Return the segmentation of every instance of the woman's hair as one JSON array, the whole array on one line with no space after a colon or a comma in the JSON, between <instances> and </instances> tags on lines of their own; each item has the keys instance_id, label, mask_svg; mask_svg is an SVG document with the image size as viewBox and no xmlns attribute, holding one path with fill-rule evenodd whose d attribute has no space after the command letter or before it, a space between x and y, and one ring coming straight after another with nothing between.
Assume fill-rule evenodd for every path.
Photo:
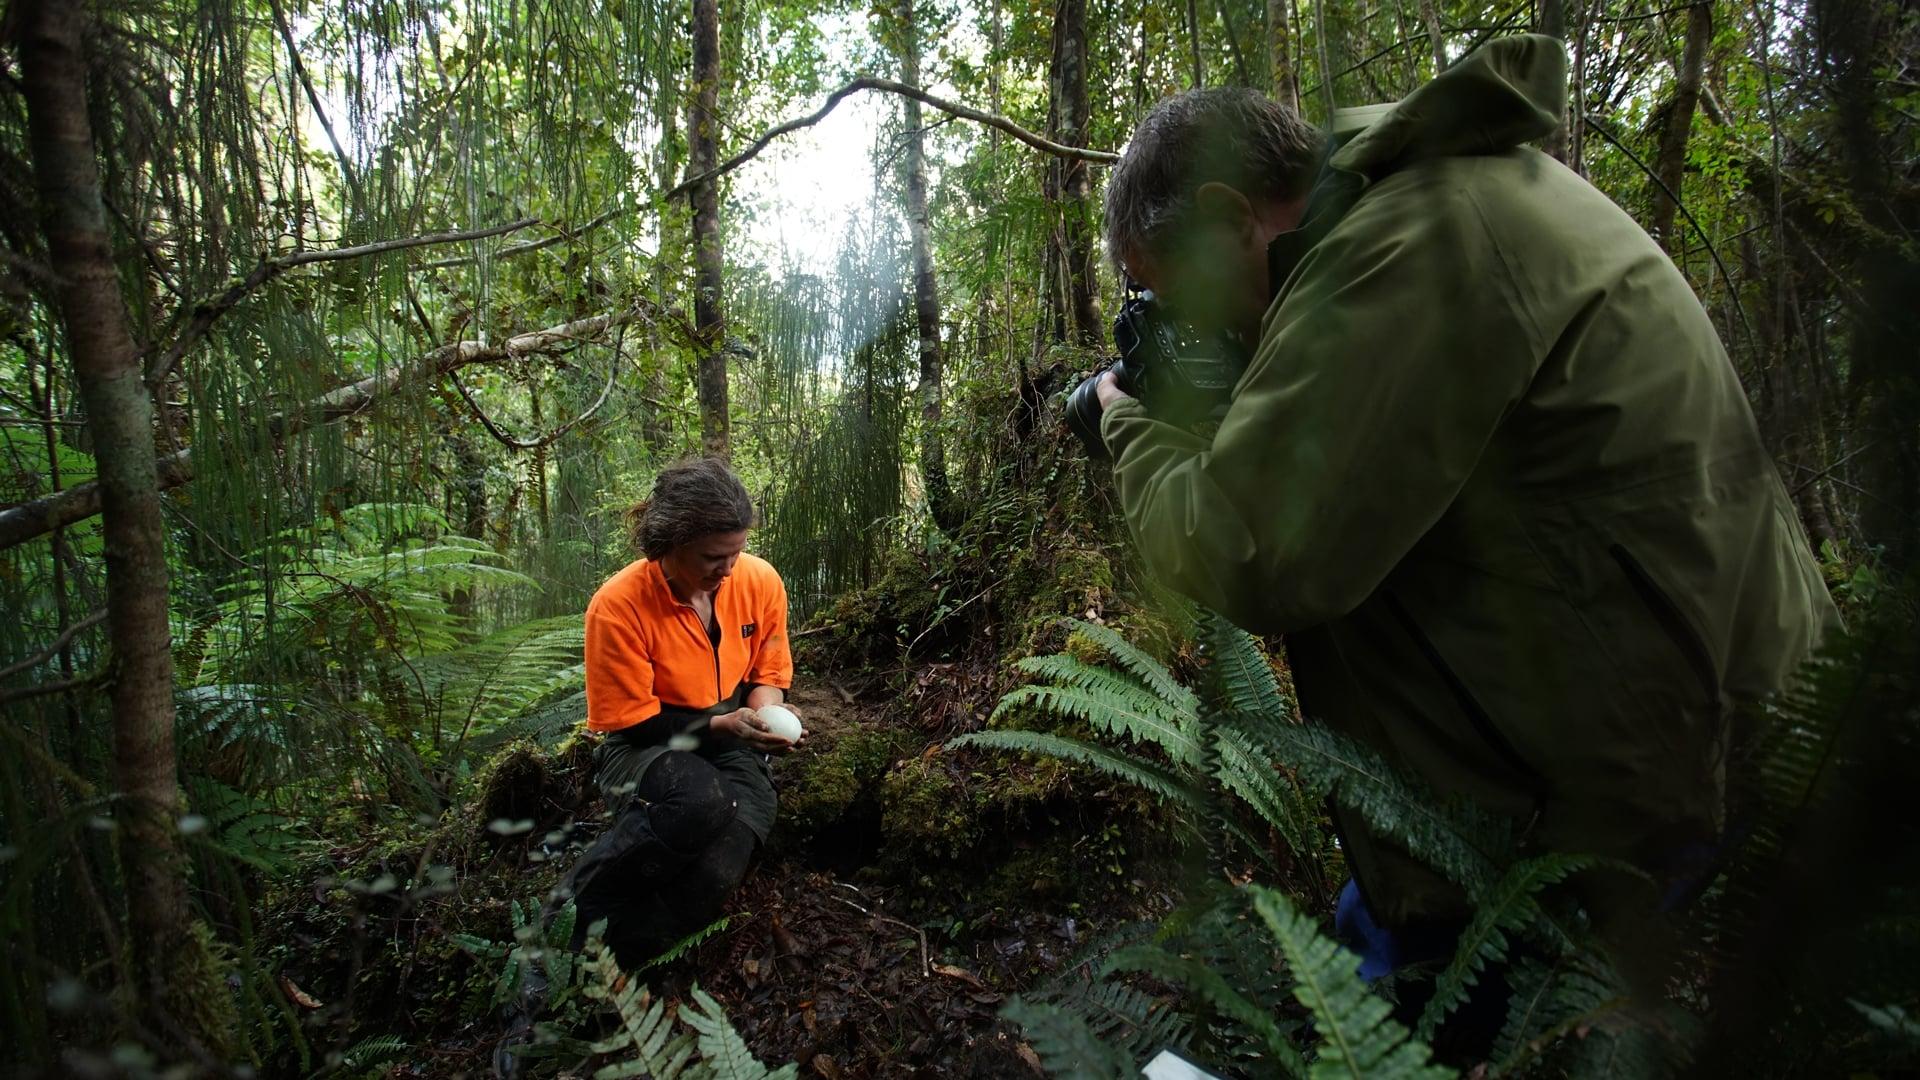
<instances>
[{"instance_id":1,"label":"woman's hair","mask_svg":"<svg viewBox=\"0 0 1920 1080\"><path fill-rule=\"evenodd\" d=\"M754 525L754 509L749 492L724 462L716 458L697 458L674 464L657 476L651 495L625 512L633 546L649 559L658 559L679 546L712 534L743 531Z\"/></svg>"}]
</instances>

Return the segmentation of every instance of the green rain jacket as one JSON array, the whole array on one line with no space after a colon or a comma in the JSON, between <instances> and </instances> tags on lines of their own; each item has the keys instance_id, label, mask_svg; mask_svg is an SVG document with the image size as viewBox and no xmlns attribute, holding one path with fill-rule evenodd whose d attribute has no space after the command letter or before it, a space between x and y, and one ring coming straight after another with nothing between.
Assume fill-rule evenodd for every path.
<instances>
[{"instance_id":1,"label":"green rain jacket","mask_svg":"<svg viewBox=\"0 0 1920 1080\"><path fill-rule=\"evenodd\" d=\"M1358 199L1290 271L1264 319L1262 339L1212 439L1152 419L1139 401L1119 401L1102 418L1126 518L1151 571L1251 631L1284 635L1303 712L1371 745L1399 768L1516 821L1528 848L1621 856L1668 882L1684 880L1721 831L1728 713L1780 687L1837 615L1731 364L1699 302L1667 256L1629 216L1570 170L1524 143L1550 134L1562 113L1567 60L1558 41L1528 35L1493 42L1411 95L1334 153L1329 169L1361 187ZM1463 916L1462 895L1345 814L1339 820L1349 865L1376 917L1390 927Z\"/></svg>"}]
</instances>

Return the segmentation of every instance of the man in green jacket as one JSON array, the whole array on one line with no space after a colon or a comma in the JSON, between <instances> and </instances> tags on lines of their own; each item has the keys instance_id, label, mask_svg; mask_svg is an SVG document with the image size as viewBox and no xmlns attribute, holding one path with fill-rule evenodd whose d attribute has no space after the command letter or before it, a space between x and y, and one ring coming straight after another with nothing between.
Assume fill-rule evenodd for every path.
<instances>
[{"instance_id":1,"label":"man in green jacket","mask_svg":"<svg viewBox=\"0 0 1920 1080\"><path fill-rule=\"evenodd\" d=\"M1252 358L1211 438L1159 421L1109 380L1099 386L1105 437L1128 524L1151 571L1251 631L1283 634L1304 712L1373 746L1397 767L1513 821L1527 849L1598 853L1644 868L1672 904L1700 882L1721 828L1730 712L1781 687L1837 615L1727 355L1687 281L1637 223L1577 175L1526 144L1551 134L1563 114L1566 55L1557 40L1524 35L1492 42L1402 101L1335 149L1290 111L1248 91L1195 91L1164 101L1144 120L1108 183L1106 231L1115 261L1181 320L1240 337ZM1349 864L1370 914L1389 930L1456 925L1469 913L1458 890L1348 815L1339 820Z\"/></svg>"}]
</instances>

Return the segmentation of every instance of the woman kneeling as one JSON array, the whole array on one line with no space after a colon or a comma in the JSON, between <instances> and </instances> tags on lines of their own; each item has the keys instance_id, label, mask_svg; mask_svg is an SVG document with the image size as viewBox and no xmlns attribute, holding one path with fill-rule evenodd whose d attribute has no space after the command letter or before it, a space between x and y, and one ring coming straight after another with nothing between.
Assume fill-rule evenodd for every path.
<instances>
[{"instance_id":1,"label":"woman kneeling","mask_svg":"<svg viewBox=\"0 0 1920 1080\"><path fill-rule=\"evenodd\" d=\"M630 512L635 543L644 557L618 572L599 589L587 608L585 656L589 730L605 736L595 752L595 779L612 815L612 824L581 858L568 879L577 907L576 948L596 922L606 920L605 940L622 966L632 969L715 919L773 824L777 805L766 757L797 746L766 729L755 710L783 701L793 673L786 627L787 600L783 582L771 565L743 550L754 512L747 490L723 463L708 458L669 468L658 477L651 498Z\"/></svg>"}]
</instances>

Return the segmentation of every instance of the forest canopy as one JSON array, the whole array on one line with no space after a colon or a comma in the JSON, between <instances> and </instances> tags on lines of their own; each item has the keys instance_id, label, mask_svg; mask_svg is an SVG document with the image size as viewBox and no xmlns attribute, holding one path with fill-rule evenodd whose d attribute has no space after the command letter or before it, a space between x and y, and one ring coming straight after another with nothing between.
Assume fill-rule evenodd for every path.
<instances>
[{"instance_id":1,"label":"forest canopy","mask_svg":"<svg viewBox=\"0 0 1920 1080\"><path fill-rule=\"evenodd\" d=\"M1920 15L1908 0L1184 0L886 0L528 0L8 0L0 39L0 930L0 1059L23 1076L482 1075L534 969L550 995L525 1075L999 1075L1129 1075L1169 1048L1224 1076L1895 1073L1920 1057L1912 810L1920 377ZM1625 210L1666 253L1718 333L1826 586L1848 622L1790 691L1734 723L1747 742L1727 764L1737 842L1658 978L1591 934L1554 888L1596 867L1580 853L1538 853L1302 716L1280 638L1254 637L1173 595L1135 552L1109 464L1088 457L1063 420L1070 392L1107 363L1127 283L1102 244L1101 192L1136 126L1159 100L1196 86L1252 88L1328 131L1341 111L1398 101L1494 41L1531 32L1565 45L1568 105L1538 148ZM601 814L586 720L582 614L601 583L636 559L626 513L676 461L728 460L758 516L747 545L785 579L808 746L774 764L782 818L726 916L642 972L566 948L549 892ZM1476 914L1425 1015L1390 1017L1395 984L1363 985L1327 929L1346 868L1327 804L1351 807L1474 898ZM1502 979L1529 1001L1471 1061L1437 1041L1480 981Z\"/></svg>"}]
</instances>

